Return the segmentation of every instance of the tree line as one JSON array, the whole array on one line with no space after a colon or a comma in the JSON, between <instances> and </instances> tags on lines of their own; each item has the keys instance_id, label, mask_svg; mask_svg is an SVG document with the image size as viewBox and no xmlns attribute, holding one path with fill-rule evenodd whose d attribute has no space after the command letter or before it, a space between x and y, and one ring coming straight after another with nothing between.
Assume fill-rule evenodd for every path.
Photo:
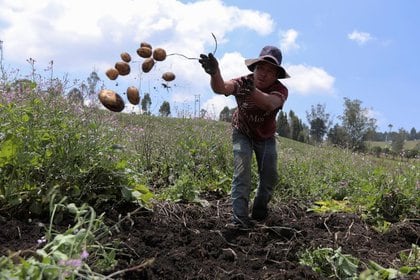
<instances>
[{"instance_id":1,"label":"tree line","mask_svg":"<svg viewBox=\"0 0 420 280\"><path fill-rule=\"evenodd\" d=\"M306 143L315 145L328 144L360 152L372 152L378 155L383 153L392 155L404 153L405 157L418 157L420 148L419 143L413 150L404 150L404 143L408 140L420 140L420 133L413 127L409 132L402 128L396 132L391 130L393 126L389 125L390 132L378 132L376 124L377 120L369 116L368 109L363 108L361 100L352 100L348 98L344 98L344 112L337 118L342 122L334 124L331 116L326 110L326 106L321 104L312 105L310 111L306 111L306 116L307 124L298 117L292 109L288 112L280 111L276 120L277 126L277 135ZM230 109L226 106L220 113L219 120L230 122L233 114L236 108ZM372 147L370 151L367 146L367 141L377 141L389 143L391 148Z\"/></svg>"}]
</instances>

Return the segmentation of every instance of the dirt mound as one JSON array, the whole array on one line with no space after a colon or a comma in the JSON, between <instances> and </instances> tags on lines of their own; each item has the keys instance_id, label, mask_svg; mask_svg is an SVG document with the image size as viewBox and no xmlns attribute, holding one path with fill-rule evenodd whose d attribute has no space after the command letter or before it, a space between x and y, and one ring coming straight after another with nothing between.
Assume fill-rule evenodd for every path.
<instances>
[{"instance_id":1,"label":"dirt mound","mask_svg":"<svg viewBox=\"0 0 420 280\"><path fill-rule=\"evenodd\" d=\"M139 271L126 272L125 279L323 279L310 268L299 264L298 253L308 248L328 247L333 248L341 247L344 254L350 254L364 262L372 260L388 268L401 251L410 249L413 244L419 244L420 225L413 223L395 224L389 232L383 235L374 231L356 215L338 213L323 215L309 213L297 203L279 204L275 206L265 224L259 224L251 230L244 230L227 228L226 224L230 222L230 204L228 199L211 200L209 207L187 204L174 204L166 203L158 205L151 215L133 217L134 225L127 225L126 230L119 237L127 247L125 253L130 252L125 258L121 256L117 271L143 263L147 264Z\"/></svg>"},{"instance_id":2,"label":"dirt mound","mask_svg":"<svg viewBox=\"0 0 420 280\"><path fill-rule=\"evenodd\" d=\"M273 205L269 218L263 223L250 230L225 227L230 221L230 201L225 198L213 198L205 208L196 204L184 204L162 203L156 206L153 212L147 211L137 211L120 226L120 232L114 234L111 238L121 240L121 247L117 254L118 264L108 274L118 271L126 271L115 275L115 279L324 279L308 267L300 264L298 253L306 249L324 247L337 248L341 247L343 253L350 254L364 262L372 260L385 267L391 267L400 252L411 248L412 244L419 244L420 224L406 222L393 225L390 231L385 234L376 233L356 215L338 213L322 215L307 212L305 208L294 202ZM34 225L29 226L17 221L2 221L0 229L0 254L6 254L7 249L12 250L30 248L43 233L39 230L33 230ZM107 223L116 223L119 213L113 212L107 214Z\"/></svg>"}]
</instances>

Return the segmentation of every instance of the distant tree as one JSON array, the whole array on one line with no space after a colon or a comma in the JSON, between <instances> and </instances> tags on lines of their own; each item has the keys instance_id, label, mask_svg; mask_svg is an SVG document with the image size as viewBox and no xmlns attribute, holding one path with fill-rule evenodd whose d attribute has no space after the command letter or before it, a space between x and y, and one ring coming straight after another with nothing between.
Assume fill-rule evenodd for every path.
<instances>
[{"instance_id":1,"label":"distant tree","mask_svg":"<svg viewBox=\"0 0 420 280\"><path fill-rule=\"evenodd\" d=\"M374 134L373 141L385 141L387 136L387 132L383 133L384 132L375 132Z\"/></svg>"},{"instance_id":2,"label":"distant tree","mask_svg":"<svg viewBox=\"0 0 420 280\"><path fill-rule=\"evenodd\" d=\"M374 141L376 133L376 125L372 125L374 126L369 126L366 131L364 139L366 141Z\"/></svg>"},{"instance_id":3,"label":"distant tree","mask_svg":"<svg viewBox=\"0 0 420 280\"><path fill-rule=\"evenodd\" d=\"M325 105L318 104L315 106L311 105L311 112L306 112L307 116L307 120L310 126L309 134L311 138L311 140L315 142L316 143L320 143L323 139L332 123L330 119L330 114L326 113L325 110Z\"/></svg>"},{"instance_id":4,"label":"distant tree","mask_svg":"<svg viewBox=\"0 0 420 280\"><path fill-rule=\"evenodd\" d=\"M312 141L316 143L321 143L323 140L324 135L327 133L328 129L324 121L320 118L314 118L316 119L312 119L309 123L310 127L310 131L309 133Z\"/></svg>"},{"instance_id":5,"label":"distant tree","mask_svg":"<svg viewBox=\"0 0 420 280\"><path fill-rule=\"evenodd\" d=\"M387 142L392 140L390 139L392 138L387 138L391 135L392 131L393 124L392 126L392 124L388 124L389 132L387 135L386 140Z\"/></svg>"},{"instance_id":6,"label":"distant tree","mask_svg":"<svg viewBox=\"0 0 420 280\"><path fill-rule=\"evenodd\" d=\"M87 87L87 91L88 89L87 95L89 99L95 98L96 100L96 96L98 89L97 90L98 84L101 80L96 71L92 71L88 78L87 79L88 86Z\"/></svg>"},{"instance_id":7,"label":"distant tree","mask_svg":"<svg viewBox=\"0 0 420 280\"><path fill-rule=\"evenodd\" d=\"M292 110L290 111L289 112L289 120L290 132L290 137L291 139L299 141L299 139L302 139L303 124L302 122Z\"/></svg>"},{"instance_id":8,"label":"distant tree","mask_svg":"<svg viewBox=\"0 0 420 280\"><path fill-rule=\"evenodd\" d=\"M279 136L286 137L288 138L290 135L290 129L288 120L286 112L280 111L277 118L277 132Z\"/></svg>"},{"instance_id":9,"label":"distant tree","mask_svg":"<svg viewBox=\"0 0 420 280\"><path fill-rule=\"evenodd\" d=\"M206 118L208 113L207 110L203 109L201 109L200 112L199 117L202 118Z\"/></svg>"},{"instance_id":10,"label":"distant tree","mask_svg":"<svg viewBox=\"0 0 420 280\"><path fill-rule=\"evenodd\" d=\"M222 110L219 115L219 119L220 121L231 122L232 118L232 111L227 107L229 106L225 106Z\"/></svg>"},{"instance_id":11,"label":"distant tree","mask_svg":"<svg viewBox=\"0 0 420 280\"><path fill-rule=\"evenodd\" d=\"M417 132L415 128L413 127L410 131L409 138L407 139L412 140L417 140Z\"/></svg>"},{"instance_id":12,"label":"distant tree","mask_svg":"<svg viewBox=\"0 0 420 280\"><path fill-rule=\"evenodd\" d=\"M84 100L82 92L77 88L73 88L69 91L68 95L68 99L72 102L79 105L83 105Z\"/></svg>"},{"instance_id":13,"label":"distant tree","mask_svg":"<svg viewBox=\"0 0 420 280\"><path fill-rule=\"evenodd\" d=\"M395 154L399 154L403 151L407 133L402 129L400 129L398 134L396 134L396 137L394 137L391 144L392 150Z\"/></svg>"},{"instance_id":14,"label":"distant tree","mask_svg":"<svg viewBox=\"0 0 420 280\"><path fill-rule=\"evenodd\" d=\"M166 117L170 115L171 113L170 106L169 102L165 101L164 101L161 106L159 110L159 114L162 116Z\"/></svg>"},{"instance_id":15,"label":"distant tree","mask_svg":"<svg viewBox=\"0 0 420 280\"><path fill-rule=\"evenodd\" d=\"M298 139L297 139L299 142L308 143L310 142L310 138L309 133L310 130L308 126L306 125L301 121L302 128L298 136Z\"/></svg>"},{"instance_id":16,"label":"distant tree","mask_svg":"<svg viewBox=\"0 0 420 280\"><path fill-rule=\"evenodd\" d=\"M337 124L334 126L328 131L327 136L328 142L333 145L335 145L339 147L346 148L347 146L348 140L348 136L344 128L341 126Z\"/></svg>"},{"instance_id":17,"label":"distant tree","mask_svg":"<svg viewBox=\"0 0 420 280\"><path fill-rule=\"evenodd\" d=\"M376 130L376 119L368 117L368 113L367 109L361 107L361 101L357 100L351 100L347 98L344 98L344 106L345 106L343 115L339 117L342 121L342 126L346 132L349 141L348 145L351 149L360 151L365 149L365 142L367 134L370 130Z\"/></svg>"},{"instance_id":18,"label":"distant tree","mask_svg":"<svg viewBox=\"0 0 420 280\"><path fill-rule=\"evenodd\" d=\"M79 89L80 89L81 93L84 98L87 97L88 97L88 86L84 83L86 82L82 82Z\"/></svg>"},{"instance_id":19,"label":"distant tree","mask_svg":"<svg viewBox=\"0 0 420 280\"><path fill-rule=\"evenodd\" d=\"M151 103L151 98L149 93L145 93L145 94L141 102L141 106L143 111L143 114L148 115L150 115L151 114L150 109L152 102Z\"/></svg>"}]
</instances>

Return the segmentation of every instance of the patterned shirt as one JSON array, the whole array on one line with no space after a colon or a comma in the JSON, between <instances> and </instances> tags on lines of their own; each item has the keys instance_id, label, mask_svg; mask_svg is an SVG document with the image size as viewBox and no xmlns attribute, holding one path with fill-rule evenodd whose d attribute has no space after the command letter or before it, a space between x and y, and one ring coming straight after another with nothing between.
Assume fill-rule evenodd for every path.
<instances>
[{"instance_id":1,"label":"patterned shirt","mask_svg":"<svg viewBox=\"0 0 420 280\"><path fill-rule=\"evenodd\" d=\"M232 118L232 126L249 137L254 140L264 140L274 136L276 129L276 115L282 108L288 96L288 89L279 81L277 80L273 85L266 89L259 89L268 94L278 95L282 100L282 105L274 110L272 111L265 111L259 108L249 96L236 95L235 97L238 106L235 111ZM252 73L246 77L253 79ZM239 81L241 77L232 80Z\"/></svg>"}]
</instances>

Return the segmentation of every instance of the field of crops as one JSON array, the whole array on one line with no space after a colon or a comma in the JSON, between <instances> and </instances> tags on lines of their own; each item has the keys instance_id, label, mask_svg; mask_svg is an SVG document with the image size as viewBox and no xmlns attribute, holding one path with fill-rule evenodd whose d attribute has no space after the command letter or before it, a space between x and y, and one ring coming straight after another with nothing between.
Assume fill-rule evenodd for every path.
<instances>
[{"instance_id":1,"label":"field of crops","mask_svg":"<svg viewBox=\"0 0 420 280\"><path fill-rule=\"evenodd\" d=\"M326 279L415 279L420 267L420 215L420 162L414 159L402 161L369 156L327 146L317 147L278 137L280 182L271 205L270 218L250 231L226 228L230 214L229 194L232 170L230 123L200 119L179 119L109 112L73 103L59 96L29 92L1 94L0 99L0 279Z\"/></svg>"},{"instance_id":2,"label":"field of crops","mask_svg":"<svg viewBox=\"0 0 420 280\"><path fill-rule=\"evenodd\" d=\"M375 147L375 146L383 148L387 148L391 149L392 148L392 144L389 140L388 142L382 141L368 141L367 144L368 147ZM404 149L411 150L409 149L414 149L420 145L420 140L409 140L404 142Z\"/></svg>"}]
</instances>

